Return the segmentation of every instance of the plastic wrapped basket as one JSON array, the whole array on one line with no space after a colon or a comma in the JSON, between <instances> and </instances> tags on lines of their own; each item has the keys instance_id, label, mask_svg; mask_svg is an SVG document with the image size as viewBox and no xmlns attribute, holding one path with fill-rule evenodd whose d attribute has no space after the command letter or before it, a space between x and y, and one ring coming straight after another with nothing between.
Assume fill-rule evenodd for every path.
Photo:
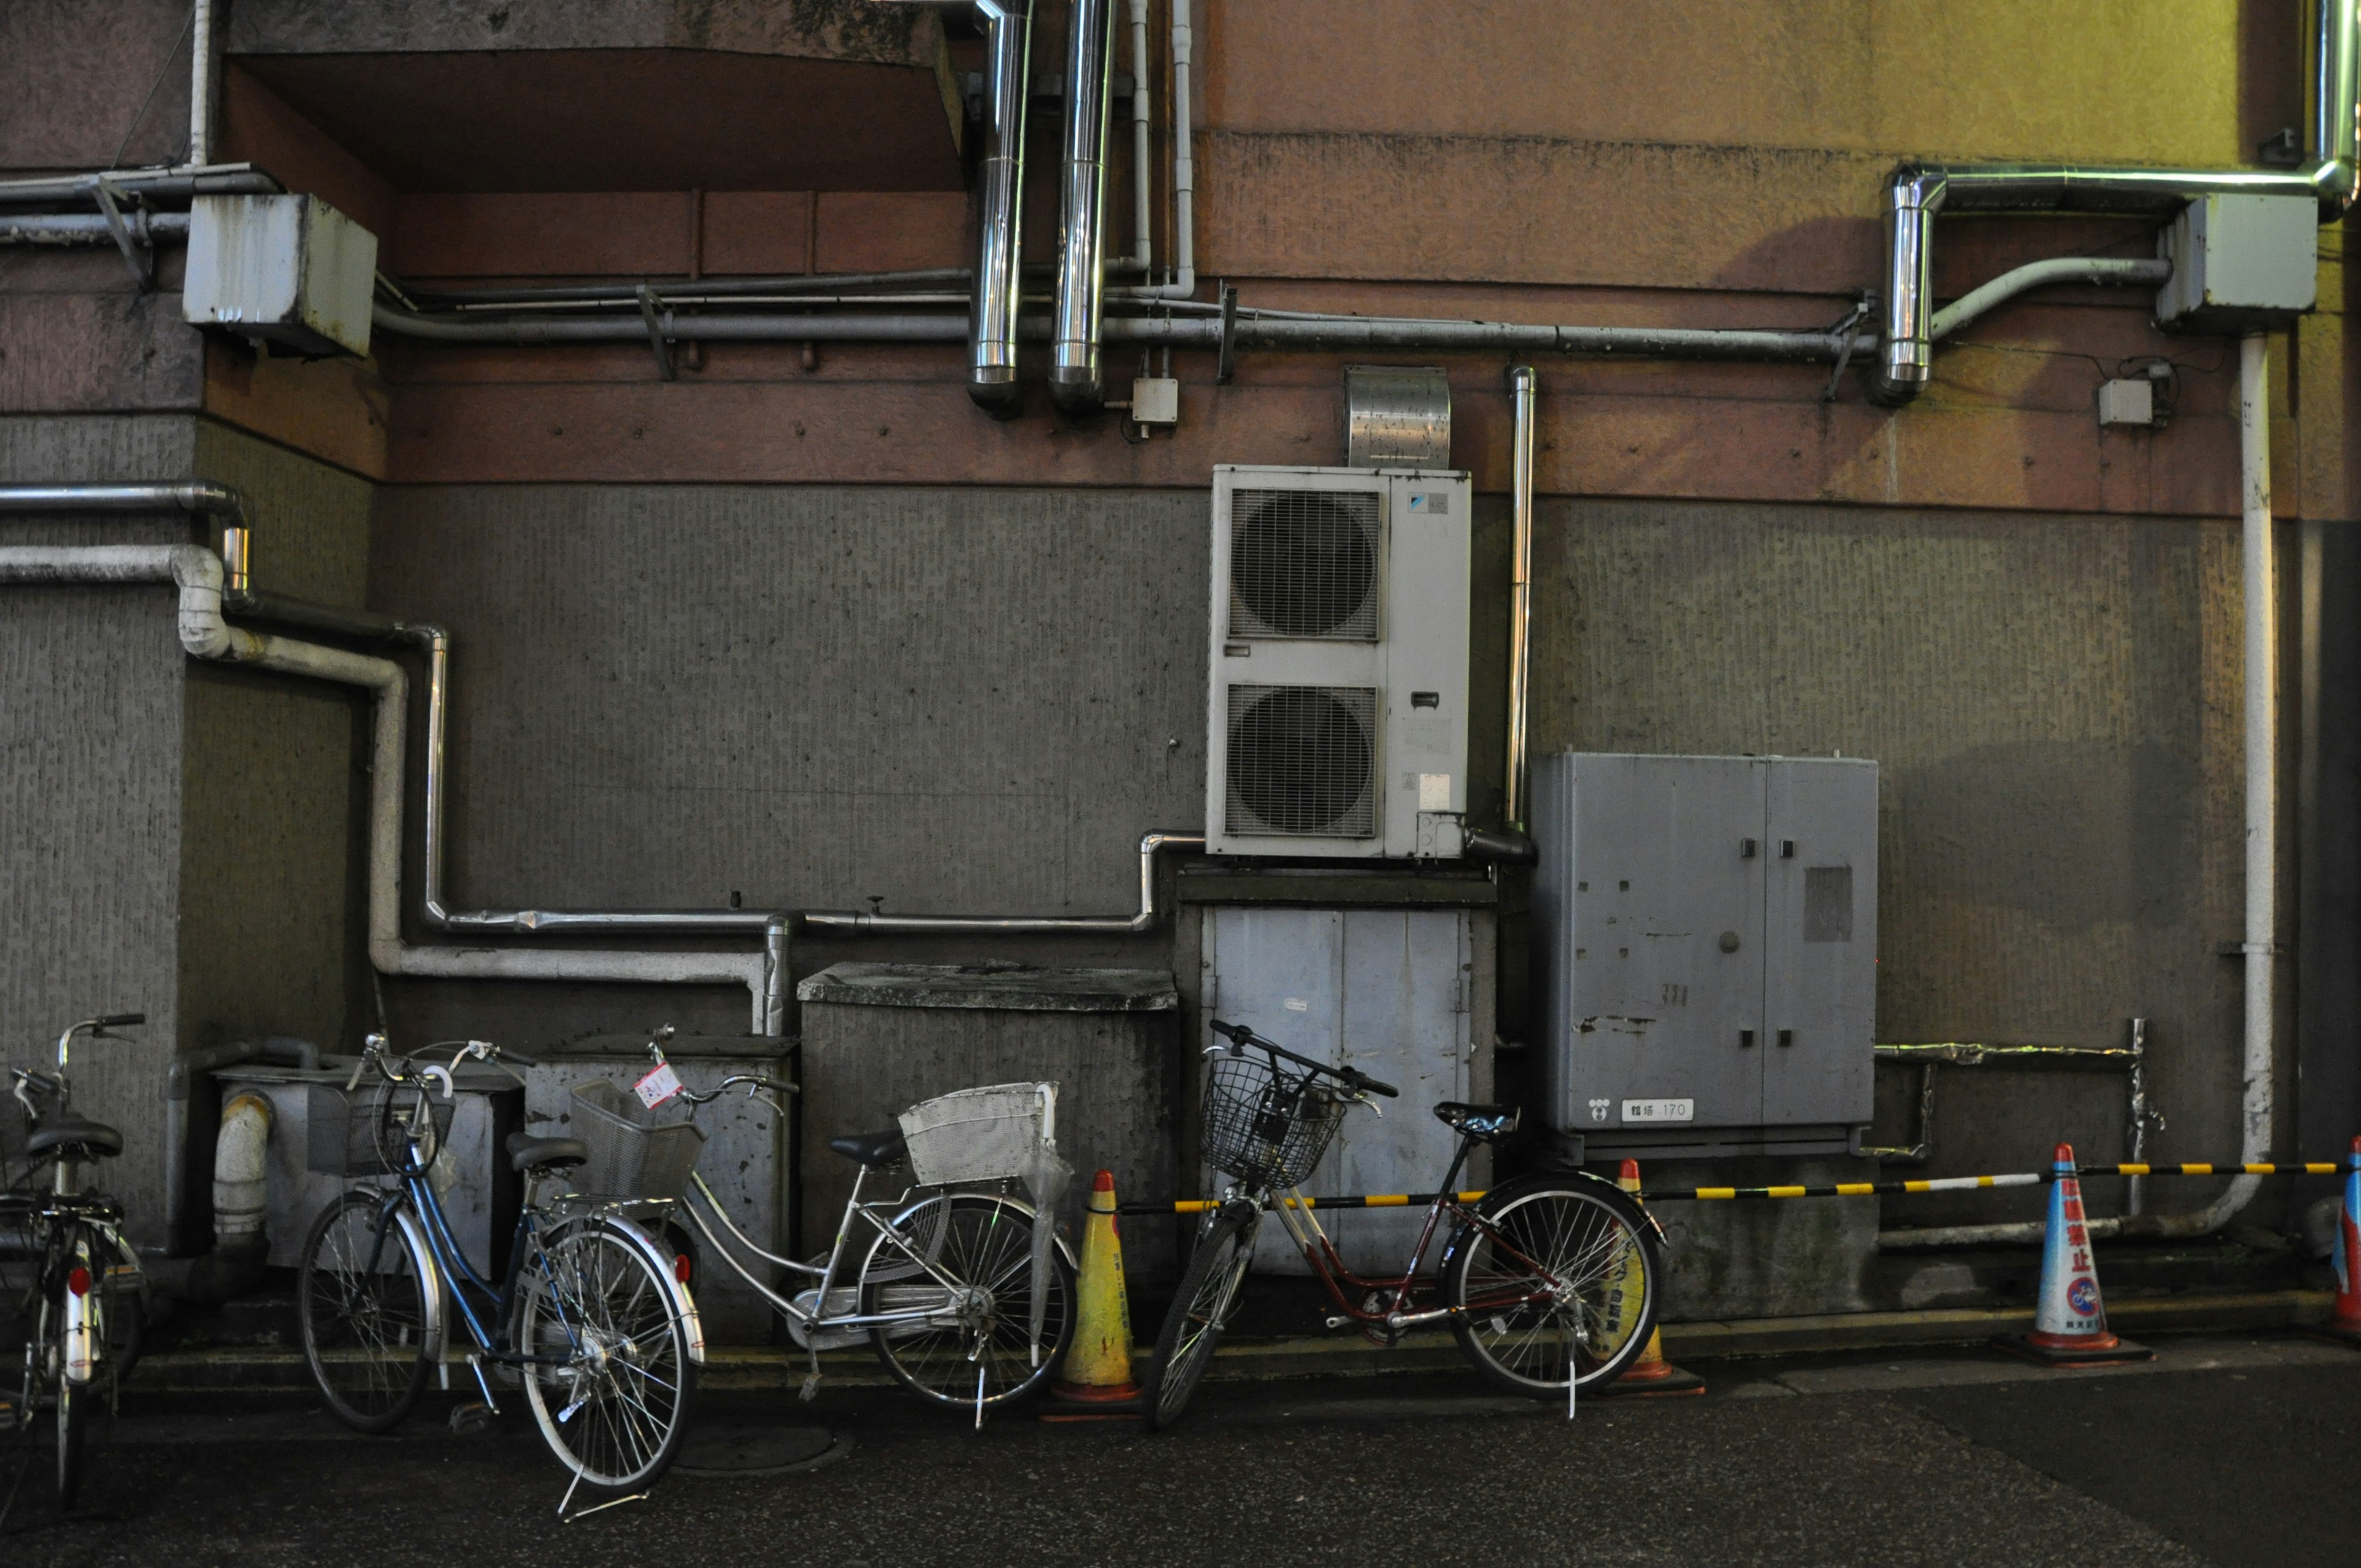
<instances>
[{"instance_id":1,"label":"plastic wrapped basket","mask_svg":"<svg viewBox=\"0 0 2361 1568\"><path fill-rule=\"evenodd\" d=\"M972 1088L925 1101L898 1116L915 1180L925 1186L1031 1179L1045 1146L1055 1146L1055 1083L1013 1083Z\"/></svg>"}]
</instances>

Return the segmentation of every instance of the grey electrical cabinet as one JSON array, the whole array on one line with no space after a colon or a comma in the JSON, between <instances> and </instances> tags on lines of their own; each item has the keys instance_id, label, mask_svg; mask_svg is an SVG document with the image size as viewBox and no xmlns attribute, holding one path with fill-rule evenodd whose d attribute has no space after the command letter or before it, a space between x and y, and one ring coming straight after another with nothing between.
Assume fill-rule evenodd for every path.
<instances>
[{"instance_id":1,"label":"grey electrical cabinet","mask_svg":"<svg viewBox=\"0 0 2361 1568\"><path fill-rule=\"evenodd\" d=\"M1876 931L1878 775L1875 762L1850 759L1682 757L1566 752L1533 762L1532 829L1539 852L1531 911L1543 1085L1542 1115L1572 1157L1838 1153L1854 1151L1872 1115Z\"/></svg>"}]
</instances>

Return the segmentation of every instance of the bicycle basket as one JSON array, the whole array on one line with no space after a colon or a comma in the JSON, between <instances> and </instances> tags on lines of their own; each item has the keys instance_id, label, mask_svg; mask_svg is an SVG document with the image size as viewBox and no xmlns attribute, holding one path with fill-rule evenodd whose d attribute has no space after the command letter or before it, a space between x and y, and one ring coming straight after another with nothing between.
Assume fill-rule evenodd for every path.
<instances>
[{"instance_id":1,"label":"bicycle basket","mask_svg":"<svg viewBox=\"0 0 2361 1568\"><path fill-rule=\"evenodd\" d=\"M306 1168L313 1173L350 1179L404 1173L412 1169L410 1132L423 1102L428 1118L426 1164L446 1145L456 1101L445 1098L431 1085L379 1083L348 1091L334 1084L315 1083L308 1088Z\"/></svg>"},{"instance_id":2,"label":"bicycle basket","mask_svg":"<svg viewBox=\"0 0 2361 1568\"><path fill-rule=\"evenodd\" d=\"M898 1116L915 1180L924 1186L1030 1178L1043 1145L1054 1143L1055 1083L1012 1083L972 1088L920 1102Z\"/></svg>"},{"instance_id":3,"label":"bicycle basket","mask_svg":"<svg viewBox=\"0 0 2361 1568\"><path fill-rule=\"evenodd\" d=\"M1233 1175L1250 1187L1290 1188L1300 1185L1317 1166L1343 1119L1346 1103L1325 1086L1274 1069L1267 1058L1220 1056L1211 1059L1204 1092L1201 1140L1202 1162Z\"/></svg>"},{"instance_id":4,"label":"bicycle basket","mask_svg":"<svg viewBox=\"0 0 2361 1568\"><path fill-rule=\"evenodd\" d=\"M656 1123L635 1095L603 1079L577 1084L572 1091L573 1132L586 1146L588 1159L573 1177L574 1190L585 1196L635 1201L678 1201L698 1160L707 1135L692 1121Z\"/></svg>"}]
</instances>

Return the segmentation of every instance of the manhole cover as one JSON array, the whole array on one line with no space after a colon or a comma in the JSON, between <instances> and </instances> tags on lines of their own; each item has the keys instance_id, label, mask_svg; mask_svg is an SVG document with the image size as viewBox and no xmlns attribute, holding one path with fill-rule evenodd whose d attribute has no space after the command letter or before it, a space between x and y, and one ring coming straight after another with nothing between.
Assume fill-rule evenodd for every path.
<instances>
[{"instance_id":1,"label":"manhole cover","mask_svg":"<svg viewBox=\"0 0 2361 1568\"><path fill-rule=\"evenodd\" d=\"M850 1455L854 1440L819 1427L751 1427L747 1428L698 1428L689 1435L673 1468L675 1473L691 1475L727 1476L788 1474L818 1468Z\"/></svg>"}]
</instances>

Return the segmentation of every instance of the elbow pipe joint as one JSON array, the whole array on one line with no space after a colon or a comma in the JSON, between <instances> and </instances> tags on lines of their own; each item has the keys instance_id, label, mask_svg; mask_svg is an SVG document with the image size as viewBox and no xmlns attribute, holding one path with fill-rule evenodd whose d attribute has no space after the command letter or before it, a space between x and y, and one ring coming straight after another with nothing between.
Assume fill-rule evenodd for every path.
<instances>
[{"instance_id":1,"label":"elbow pipe joint","mask_svg":"<svg viewBox=\"0 0 2361 1568\"><path fill-rule=\"evenodd\" d=\"M1930 228L1948 194L1949 183L1944 170L1906 165L1896 170L1887 184L1884 216L1887 247L1883 330L1878 364L1871 378L1870 398L1880 406L1900 407L1916 399L1931 378L1933 357Z\"/></svg>"}]
</instances>

